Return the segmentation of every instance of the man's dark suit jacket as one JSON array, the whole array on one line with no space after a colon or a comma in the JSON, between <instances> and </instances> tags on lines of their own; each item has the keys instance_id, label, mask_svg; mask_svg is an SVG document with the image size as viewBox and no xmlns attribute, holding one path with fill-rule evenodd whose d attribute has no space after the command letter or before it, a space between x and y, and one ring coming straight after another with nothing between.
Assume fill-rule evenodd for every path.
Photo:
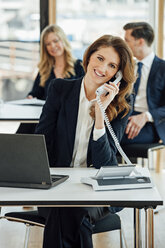
<instances>
[{"instance_id":1,"label":"man's dark suit jacket","mask_svg":"<svg viewBox=\"0 0 165 248\"><path fill-rule=\"evenodd\" d=\"M165 61L155 56L150 72L147 84L147 101L149 109L149 111L151 114L153 118L156 129L158 134L160 138L163 142L165 145Z\"/></svg>"},{"instance_id":2,"label":"man's dark suit jacket","mask_svg":"<svg viewBox=\"0 0 165 248\"><path fill-rule=\"evenodd\" d=\"M36 134L44 134L45 136L48 153L49 161L51 167L69 167L71 163L73 153L77 121L79 105L80 87L81 89L82 78L78 78L80 79L68 80L60 79L52 80L49 90L47 99L42 112L41 116L40 121L36 129ZM87 164L89 167L92 163L96 168L100 168L102 166L113 165L117 165L116 154L116 147L112 138L108 131L99 139L97 141L93 141L93 128L92 130L89 141L87 156ZM120 113L117 118L112 121L111 124L120 142L123 135L125 129L129 114L121 119L123 113ZM132 94L128 100L132 104Z\"/></svg>"}]
</instances>

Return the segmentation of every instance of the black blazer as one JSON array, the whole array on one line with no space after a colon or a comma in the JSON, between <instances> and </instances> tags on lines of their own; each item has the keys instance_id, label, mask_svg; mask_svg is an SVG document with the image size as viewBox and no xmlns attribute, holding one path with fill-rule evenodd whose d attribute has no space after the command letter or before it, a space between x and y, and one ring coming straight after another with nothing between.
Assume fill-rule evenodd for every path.
<instances>
[{"instance_id":1,"label":"black blazer","mask_svg":"<svg viewBox=\"0 0 165 248\"><path fill-rule=\"evenodd\" d=\"M77 121L79 105L79 101L80 89L82 81L82 78L75 80L71 80L57 79L52 81L49 88L48 96L41 115L39 123L36 129L36 133L45 135L48 153L49 158L50 166L61 167L69 167L71 163L73 153ZM102 166L113 165L117 165L116 154L117 150L113 140L107 129L105 134L99 139L97 141L93 141L93 128L90 137L88 146L87 159L87 166L94 165L94 167L99 168ZM130 112L123 118L121 118L124 113L120 113L111 123L112 126L120 142L123 135L127 122ZM132 105L132 94L128 100Z\"/></svg>"},{"instance_id":2,"label":"black blazer","mask_svg":"<svg viewBox=\"0 0 165 248\"><path fill-rule=\"evenodd\" d=\"M147 84L147 101L149 109L154 121L155 127L160 138L163 142L165 145L165 61L155 56L150 72Z\"/></svg>"},{"instance_id":3,"label":"black blazer","mask_svg":"<svg viewBox=\"0 0 165 248\"><path fill-rule=\"evenodd\" d=\"M151 69L148 80L147 87L147 99L149 110L154 120L155 127L158 134L160 138L163 142L165 144L165 95L165 61L155 56Z\"/></svg>"},{"instance_id":4,"label":"black blazer","mask_svg":"<svg viewBox=\"0 0 165 248\"><path fill-rule=\"evenodd\" d=\"M27 94L32 96L42 100L45 100L47 96L48 92L49 85L51 81L51 80L56 78L53 68L52 69L49 77L45 83L45 87L40 86L40 74L39 72L34 82L32 90ZM82 65L82 61L80 60L76 60L74 67L75 72L75 76L74 77L71 73L70 76L68 79L72 79L77 78L84 76L84 70Z\"/></svg>"}]
</instances>

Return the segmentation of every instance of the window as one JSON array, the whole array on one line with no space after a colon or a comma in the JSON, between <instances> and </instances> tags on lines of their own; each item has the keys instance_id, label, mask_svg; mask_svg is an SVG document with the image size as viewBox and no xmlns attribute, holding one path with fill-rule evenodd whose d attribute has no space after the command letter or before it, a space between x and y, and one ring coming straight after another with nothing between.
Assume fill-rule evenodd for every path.
<instances>
[{"instance_id":1,"label":"window","mask_svg":"<svg viewBox=\"0 0 165 248\"><path fill-rule=\"evenodd\" d=\"M39 20L40 22L39 13L39 0L23 0L25 1L19 0L0 0L0 9L1 17L1 40L5 40L3 39L10 40L8 39L16 40L25 41L23 40L30 41L34 41L39 40L39 31L40 33L39 26Z\"/></svg>"},{"instance_id":2,"label":"window","mask_svg":"<svg viewBox=\"0 0 165 248\"><path fill-rule=\"evenodd\" d=\"M61 1L57 0L57 24L61 26L64 30L68 37L71 42L75 56L79 58L82 58L85 48L97 38L104 34L109 34L123 36L123 32L122 28L125 23L132 21L149 21L149 1L145 0L120 0L116 1L112 0L69 0L71 1L65 0Z\"/></svg>"},{"instance_id":3,"label":"window","mask_svg":"<svg viewBox=\"0 0 165 248\"><path fill-rule=\"evenodd\" d=\"M39 48L40 26L39 4L39 0L0 0L0 9L1 18L0 20L1 24L0 47L0 98L7 100L18 99L26 96L25 92L32 88L29 82L33 81L34 69L37 69L37 65L39 58ZM8 87L8 92L4 89ZM9 93L11 86L11 94ZM12 81L15 84L11 84Z\"/></svg>"}]
</instances>

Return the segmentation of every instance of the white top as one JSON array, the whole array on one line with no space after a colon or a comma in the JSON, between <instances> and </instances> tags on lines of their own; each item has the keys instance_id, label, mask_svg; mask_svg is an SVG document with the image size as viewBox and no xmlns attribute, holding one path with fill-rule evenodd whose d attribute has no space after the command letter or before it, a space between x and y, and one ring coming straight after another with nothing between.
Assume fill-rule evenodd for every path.
<instances>
[{"instance_id":1,"label":"white top","mask_svg":"<svg viewBox=\"0 0 165 248\"><path fill-rule=\"evenodd\" d=\"M146 93L147 83L149 75L154 58L155 54L152 52L142 60L140 62L142 62L143 63L141 77L140 83L137 95L135 101L135 111L142 112L146 112L148 117L149 121L153 121L153 119L151 115L148 110L148 107ZM138 64L139 61L137 61Z\"/></svg>"},{"instance_id":2,"label":"white top","mask_svg":"<svg viewBox=\"0 0 165 248\"><path fill-rule=\"evenodd\" d=\"M86 167L87 165L87 161L86 163L88 145L91 132L94 122L94 121L90 115L90 108L92 104L86 97L85 92L84 85L84 81L83 79L81 86L79 104L79 109L77 123L75 141L73 155L71 166L72 167ZM105 132L105 128L101 129L98 129L94 128L93 137L94 141L100 138Z\"/></svg>"}]
</instances>

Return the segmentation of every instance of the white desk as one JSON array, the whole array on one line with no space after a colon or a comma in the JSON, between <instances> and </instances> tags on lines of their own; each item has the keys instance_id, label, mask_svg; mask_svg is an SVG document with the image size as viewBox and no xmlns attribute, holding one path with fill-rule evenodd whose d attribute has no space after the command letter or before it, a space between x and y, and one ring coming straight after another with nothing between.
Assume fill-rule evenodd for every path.
<instances>
[{"instance_id":1,"label":"white desk","mask_svg":"<svg viewBox=\"0 0 165 248\"><path fill-rule=\"evenodd\" d=\"M2 107L1 105L0 112L0 121L19 121L23 123L33 123L38 122L42 110L42 106L34 106L22 105L10 104L4 103Z\"/></svg>"},{"instance_id":2,"label":"white desk","mask_svg":"<svg viewBox=\"0 0 165 248\"><path fill-rule=\"evenodd\" d=\"M65 174L70 175L69 179L63 183L55 187L48 190L29 189L17 188L0 188L0 206L82 206L86 205L91 206L102 206L106 205L126 207L130 207L135 209L134 214L134 221L135 232L134 247L141 247L140 222L140 210L138 209L144 208L146 211L146 248L154 248L154 236L153 229L154 225L153 220L153 209L158 205L162 205L163 203L162 199L157 190L156 187L149 189L126 190L106 191L94 191L90 186L80 183L80 178L84 176L90 176L95 175L96 171L95 169L85 168L82 169L78 168L55 168L50 171L56 174Z\"/></svg>"}]
</instances>

